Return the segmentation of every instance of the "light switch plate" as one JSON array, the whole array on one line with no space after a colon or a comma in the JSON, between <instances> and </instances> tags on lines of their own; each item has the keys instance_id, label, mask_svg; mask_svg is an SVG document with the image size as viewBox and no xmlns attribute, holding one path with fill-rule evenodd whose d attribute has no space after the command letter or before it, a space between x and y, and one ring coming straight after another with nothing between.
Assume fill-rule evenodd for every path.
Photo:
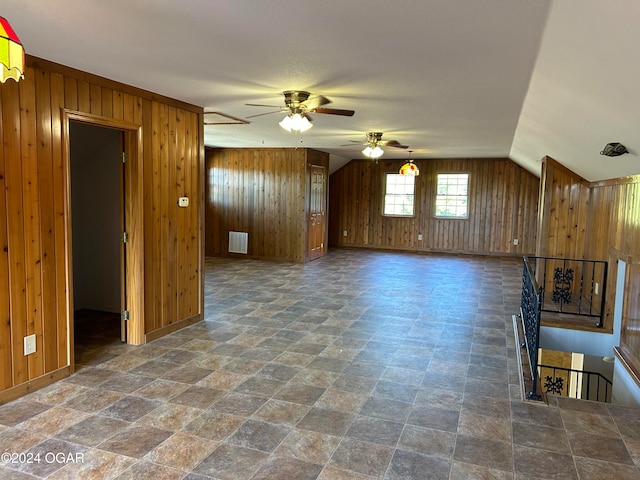
<instances>
[{"instance_id":1,"label":"light switch plate","mask_svg":"<svg viewBox=\"0 0 640 480\"><path fill-rule=\"evenodd\" d=\"M181 207L188 207L189 203L189 198L187 197L180 197L178 200L178 206Z\"/></svg>"}]
</instances>

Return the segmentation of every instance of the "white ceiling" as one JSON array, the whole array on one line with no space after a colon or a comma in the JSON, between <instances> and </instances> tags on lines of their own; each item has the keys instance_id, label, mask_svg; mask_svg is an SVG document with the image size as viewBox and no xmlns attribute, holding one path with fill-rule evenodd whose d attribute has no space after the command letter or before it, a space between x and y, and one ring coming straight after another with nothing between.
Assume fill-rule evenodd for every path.
<instances>
[{"instance_id":1,"label":"white ceiling","mask_svg":"<svg viewBox=\"0 0 640 480\"><path fill-rule=\"evenodd\" d=\"M326 107L356 110L354 117L313 114L314 128L303 134L290 134L280 128L281 113L251 118L248 125L205 126L205 145L227 147L310 147L331 153L332 171L351 158L362 158L361 146L341 147L353 140L364 141L366 131L384 131L383 140L395 140L409 146L415 159L451 157L509 157L538 175L542 156L552 156L591 181L640 172L636 165L640 144L637 139L640 128L640 64L636 51L640 41L640 1L624 0L366 0L3 0L0 14L9 20L23 43L27 53L242 119L276 109L245 106L249 103L283 105L282 90L298 89L329 97L334 102ZM632 153L612 159L598 155L606 143L622 141ZM388 148L383 158L409 158L408 151Z\"/></svg>"}]
</instances>

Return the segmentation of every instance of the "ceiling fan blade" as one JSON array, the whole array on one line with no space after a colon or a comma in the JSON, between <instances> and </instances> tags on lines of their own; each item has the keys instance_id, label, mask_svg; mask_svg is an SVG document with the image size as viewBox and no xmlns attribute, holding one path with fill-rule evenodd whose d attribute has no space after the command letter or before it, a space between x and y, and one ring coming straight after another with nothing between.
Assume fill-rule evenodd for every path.
<instances>
[{"instance_id":1,"label":"ceiling fan blade","mask_svg":"<svg viewBox=\"0 0 640 480\"><path fill-rule=\"evenodd\" d=\"M353 116L355 112L352 110L339 109L325 108L314 108L312 113L327 114L347 116Z\"/></svg>"},{"instance_id":2,"label":"ceiling fan blade","mask_svg":"<svg viewBox=\"0 0 640 480\"><path fill-rule=\"evenodd\" d=\"M302 102L308 110L314 110L318 107L331 103L332 102L328 98L320 95L310 98L303 102Z\"/></svg>"},{"instance_id":3,"label":"ceiling fan blade","mask_svg":"<svg viewBox=\"0 0 640 480\"><path fill-rule=\"evenodd\" d=\"M266 107L277 108L281 108L280 106L272 105L261 104L257 104L247 103L246 106L251 106Z\"/></svg>"},{"instance_id":4,"label":"ceiling fan blade","mask_svg":"<svg viewBox=\"0 0 640 480\"><path fill-rule=\"evenodd\" d=\"M252 115L244 118L252 118L260 116L269 115L275 113L279 113L283 111L281 110L275 110L277 111L272 111L264 113Z\"/></svg>"},{"instance_id":5,"label":"ceiling fan blade","mask_svg":"<svg viewBox=\"0 0 640 480\"><path fill-rule=\"evenodd\" d=\"M384 146L399 148L405 149L409 147L408 146L400 144L398 141L394 140L389 140L391 141L384 141L380 143Z\"/></svg>"},{"instance_id":6,"label":"ceiling fan blade","mask_svg":"<svg viewBox=\"0 0 640 480\"><path fill-rule=\"evenodd\" d=\"M352 143L340 145L341 147L350 146L363 145L367 145L367 143L362 143L361 141L351 140L349 141Z\"/></svg>"},{"instance_id":7,"label":"ceiling fan blade","mask_svg":"<svg viewBox=\"0 0 640 480\"><path fill-rule=\"evenodd\" d=\"M303 117L308 118L306 119L310 121L308 122L312 122L313 120L311 116L306 112L302 112L301 115Z\"/></svg>"}]
</instances>

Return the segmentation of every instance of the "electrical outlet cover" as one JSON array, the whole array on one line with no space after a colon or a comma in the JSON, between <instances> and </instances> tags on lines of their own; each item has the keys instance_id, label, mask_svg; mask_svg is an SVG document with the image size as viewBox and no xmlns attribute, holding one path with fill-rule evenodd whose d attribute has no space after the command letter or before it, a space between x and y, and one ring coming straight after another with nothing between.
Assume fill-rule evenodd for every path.
<instances>
[{"instance_id":1,"label":"electrical outlet cover","mask_svg":"<svg viewBox=\"0 0 640 480\"><path fill-rule=\"evenodd\" d=\"M36 336L37 335L34 334L24 337L24 355L26 356L36 352Z\"/></svg>"}]
</instances>

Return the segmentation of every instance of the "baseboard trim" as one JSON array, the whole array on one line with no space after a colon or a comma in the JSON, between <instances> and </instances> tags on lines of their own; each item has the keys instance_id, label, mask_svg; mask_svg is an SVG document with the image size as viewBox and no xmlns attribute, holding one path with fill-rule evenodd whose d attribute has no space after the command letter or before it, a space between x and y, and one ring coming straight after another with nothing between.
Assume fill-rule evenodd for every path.
<instances>
[{"instance_id":1,"label":"baseboard trim","mask_svg":"<svg viewBox=\"0 0 640 480\"><path fill-rule=\"evenodd\" d=\"M201 314L191 317L179 322L174 323L145 334L145 343L147 343L184 328L199 322L199 321L203 320L203 316L204 315Z\"/></svg>"},{"instance_id":2,"label":"baseboard trim","mask_svg":"<svg viewBox=\"0 0 640 480\"><path fill-rule=\"evenodd\" d=\"M0 405L11 401L56 382L71 375L71 371L70 366L66 366L34 379L0 392Z\"/></svg>"}]
</instances>

